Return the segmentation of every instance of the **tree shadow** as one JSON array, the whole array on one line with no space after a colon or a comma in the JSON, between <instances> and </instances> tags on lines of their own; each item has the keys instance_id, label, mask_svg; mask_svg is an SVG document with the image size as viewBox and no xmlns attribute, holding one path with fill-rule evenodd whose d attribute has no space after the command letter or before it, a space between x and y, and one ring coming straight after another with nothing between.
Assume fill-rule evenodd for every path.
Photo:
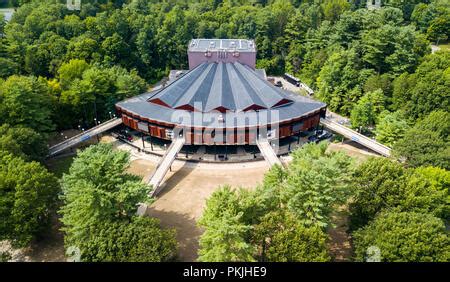
<instances>
[{"instance_id":1,"label":"tree shadow","mask_svg":"<svg viewBox=\"0 0 450 282\"><path fill-rule=\"evenodd\" d=\"M146 215L160 219L162 228L174 228L176 231L176 237L178 244L178 260L185 262L192 262L196 261L198 256L197 254L199 247L199 238L203 232L197 225L197 223L195 219L185 214L174 212L168 211L158 210L153 207L149 207L147 210Z\"/></svg>"},{"instance_id":2,"label":"tree shadow","mask_svg":"<svg viewBox=\"0 0 450 282\"><path fill-rule=\"evenodd\" d=\"M32 243L30 247L24 249L23 256L24 260L27 260L37 262L62 262L66 261L64 245L64 238L63 234L60 230L61 226L58 215L53 214L51 218L51 227L45 232L39 235L39 237Z\"/></svg>"}]
</instances>

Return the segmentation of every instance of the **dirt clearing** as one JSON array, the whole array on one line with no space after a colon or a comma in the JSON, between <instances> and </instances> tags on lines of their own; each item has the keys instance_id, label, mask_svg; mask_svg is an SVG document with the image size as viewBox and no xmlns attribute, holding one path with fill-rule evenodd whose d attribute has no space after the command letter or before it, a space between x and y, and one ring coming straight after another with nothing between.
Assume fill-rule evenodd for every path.
<instances>
[{"instance_id":1,"label":"dirt clearing","mask_svg":"<svg viewBox=\"0 0 450 282\"><path fill-rule=\"evenodd\" d=\"M264 174L269 168L265 162L260 162L241 164L200 164L176 162L172 168L172 172L169 172L165 179L165 185L156 202L152 204L148 211L148 215L156 217L160 219L163 226L177 229L177 239L179 243L179 259L182 261L194 261L197 259L198 241L202 231L197 225L196 221L200 218L206 203L206 199L217 189L222 185L228 184L234 187L245 187L252 188L262 182ZM152 171L155 166L154 162L142 159L133 161L129 170L131 172L144 177L144 180L148 180Z\"/></svg>"}]
</instances>

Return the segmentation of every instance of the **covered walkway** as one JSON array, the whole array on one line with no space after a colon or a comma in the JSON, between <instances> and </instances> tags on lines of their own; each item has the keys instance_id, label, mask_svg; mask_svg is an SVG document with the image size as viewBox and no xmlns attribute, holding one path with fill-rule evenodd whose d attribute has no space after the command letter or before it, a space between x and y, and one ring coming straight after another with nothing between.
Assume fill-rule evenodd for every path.
<instances>
[{"instance_id":1,"label":"covered walkway","mask_svg":"<svg viewBox=\"0 0 450 282\"><path fill-rule=\"evenodd\" d=\"M94 127L84 132L66 140L49 148L49 153L48 157L51 157L61 152L71 148L81 143L90 139L95 136L107 131L123 123L121 118L116 118L108 121L104 123Z\"/></svg>"},{"instance_id":2,"label":"covered walkway","mask_svg":"<svg viewBox=\"0 0 450 282\"><path fill-rule=\"evenodd\" d=\"M370 149L388 158L391 154L391 148L388 147L380 143L361 134L351 129L329 119L325 119L321 118L320 122L323 126L336 133L341 135Z\"/></svg>"},{"instance_id":3,"label":"covered walkway","mask_svg":"<svg viewBox=\"0 0 450 282\"><path fill-rule=\"evenodd\" d=\"M153 188L152 196L157 195L161 190L161 184L166 174L170 168L176 157L185 143L185 137L175 137L168 149L164 155L161 159L151 177L149 183Z\"/></svg>"},{"instance_id":4,"label":"covered walkway","mask_svg":"<svg viewBox=\"0 0 450 282\"><path fill-rule=\"evenodd\" d=\"M282 164L276 153L273 149L269 142L266 138L259 138L255 141L262 155L269 165L271 167L274 165L278 165L282 167Z\"/></svg>"}]
</instances>

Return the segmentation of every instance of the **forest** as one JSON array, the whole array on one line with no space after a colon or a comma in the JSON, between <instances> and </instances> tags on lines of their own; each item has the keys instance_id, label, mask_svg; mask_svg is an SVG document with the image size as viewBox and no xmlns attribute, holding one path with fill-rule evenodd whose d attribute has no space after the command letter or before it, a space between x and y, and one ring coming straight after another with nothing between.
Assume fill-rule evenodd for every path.
<instances>
[{"instance_id":1,"label":"forest","mask_svg":"<svg viewBox=\"0 0 450 282\"><path fill-rule=\"evenodd\" d=\"M207 230L201 240L200 260L325 261L330 259L325 247L329 210L320 210L319 206L347 202L348 185L358 186L351 217L356 241L355 260L364 260L364 249L376 240L393 250L390 233L426 225L439 236L426 238L438 249L448 244L448 235L442 231L442 220L448 219L450 152L450 53L448 46L450 31L450 4L444 0L383 1L382 9L368 10L364 0L114 0L82 1L81 11L68 10L65 1L49 0L0 0L0 7L16 7L11 21L6 22L0 12L0 215L0 239L14 239L17 246L24 246L35 240L47 225L50 215L63 202L61 210L68 244L85 241L86 261L117 261L138 258L142 249L117 250L107 244L108 240L134 241L137 249L152 241L166 251L149 253L148 261L173 260L176 245L173 232L161 230L153 219L140 219L130 215L131 207L122 205L140 200L146 187L140 187L136 179L122 172L127 165L129 156L110 154L107 148L94 148L80 156L67 175L58 180L44 165L48 139L66 129L88 128L111 117L115 102L143 93L174 69L187 69L187 44L191 38L254 38L258 49L257 66L272 76L290 72L315 90L314 98L326 102L331 111L350 118L352 127L392 148L396 162L371 160L360 169L341 155L328 156L323 149L311 148L297 159L317 168L329 163L336 171L323 171L330 189L318 199L306 199L308 191L298 190L310 178L298 179L293 169L301 166L294 163L286 175L272 170L268 178L277 176L277 185L264 183L258 190L262 198L224 188L212 197L200 223ZM90 179L95 170L82 169L87 159L96 159L106 167L109 159L115 160L114 176L128 183L133 199L124 199L118 190L106 201L110 208L107 214L100 214L85 202L81 204L75 197L86 193L80 174ZM265 230L283 230L283 224L299 230L300 245L291 246L283 244L293 235L281 232L268 235ZM98 231L104 242L90 242L77 231L81 225ZM231 211L222 215L212 203L222 197L229 198ZM430 257L410 253L412 259L449 261L449 250ZM131 228L146 228L155 235L143 238L129 237ZM308 239L317 244L313 253L302 253L302 244L309 245ZM235 248L227 253L232 257L217 257L217 248ZM92 177L93 196L105 189ZM431 190L421 203L416 196L426 190L416 191L418 186ZM388 260L406 260L407 255L385 254ZM398 185L402 195L386 191L393 185ZM376 183L367 172L386 176ZM297 209L310 201L313 212ZM371 189L380 198L371 199L364 188ZM252 198L259 201L253 210L247 208ZM279 245L266 246L265 241L278 241ZM99 216L89 221L83 220L96 212ZM330 199L330 193L337 190L338 199ZM263 196L274 189L274 199ZM58 197L61 190L69 191L64 198ZM442 46L439 51L432 52L432 45ZM33 183L27 181L28 174L33 174ZM234 226L233 232L223 229L227 226ZM77 212L77 205L83 205L82 212ZM384 239L374 235L378 232L384 234ZM223 235L222 245L215 241ZM321 156L313 161L308 155ZM280 192L279 186L291 188ZM260 230L252 235L248 230ZM213 216L223 221L210 220ZM105 233L115 238L104 238Z\"/></svg>"}]
</instances>

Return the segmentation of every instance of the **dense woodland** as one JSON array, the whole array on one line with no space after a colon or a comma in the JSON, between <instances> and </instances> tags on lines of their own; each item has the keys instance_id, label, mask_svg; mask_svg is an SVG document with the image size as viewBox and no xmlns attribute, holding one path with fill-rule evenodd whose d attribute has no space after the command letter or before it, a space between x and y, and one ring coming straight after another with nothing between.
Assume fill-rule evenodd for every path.
<instances>
[{"instance_id":1,"label":"dense woodland","mask_svg":"<svg viewBox=\"0 0 450 282\"><path fill-rule=\"evenodd\" d=\"M146 260L174 260L175 239L173 233L159 229L158 223L151 220L141 225L118 200L124 198L120 193L107 199L111 206L110 213L85 222L95 210L89 209L89 201L102 201L102 191L117 188L114 181L104 186L94 181L87 185L77 174L95 180L95 170L82 171L86 160L98 158L105 170L111 170L118 179L129 179L128 193L147 190L123 172L128 163L127 156L111 154L107 148L93 149L79 156L68 174L60 181L44 167L43 161L47 153L47 141L55 132L78 127L88 128L111 117L116 102L143 92L173 69L187 69L187 44L191 38L255 38L258 50L257 66L274 75L290 72L315 89L315 98L326 102L331 110L350 118L353 127L394 149L394 158L400 162L371 160L361 168L340 154L330 155L316 148L294 153L294 160L316 170L318 175L310 175L294 162L287 172L275 171L268 174L266 183L255 192L265 196L269 190L278 198L254 204L250 199L260 199L259 195L253 196L227 188L213 196L200 224L207 229L201 241L200 260L270 260L281 261L330 260L326 247L330 208L356 198L351 208L356 260L364 260L365 248L375 243L397 248L395 237L425 226L440 235L417 238L406 245L429 240L424 244L434 250L448 242L448 235L442 231L442 219L448 219L449 204L450 132L450 52L444 49L431 54L431 44L448 43L450 30L450 4L444 0L383 1L383 9L367 10L363 0L183 0L83 1L81 11L68 11L64 1L0 0L0 7L11 5L18 8L8 24L0 17L0 214L0 239L12 240L16 246L25 246L38 239L61 200L67 245L84 242L85 260L102 261L136 260L143 250L134 250L124 243L121 250L105 244L110 240L134 241L137 249L149 242L164 249L160 256L153 252ZM223 222L214 222L207 214L214 213L214 197L230 197L230 214L218 216ZM449 260L450 253L446 252L408 254L419 260ZM97 242L92 242L77 231L86 223L99 232ZM154 238L130 238L130 229L147 228ZM220 247L237 249L226 257L218 257ZM386 260L407 260L406 255L385 254ZM282 232L284 224L299 231L298 235ZM81 214L73 213L71 206L83 205ZM313 253L305 253L304 246L315 243ZM309 196L312 192L305 188L313 184L318 198ZM349 195L349 184L358 187L356 194ZM129 200L133 205L142 198L134 194ZM424 192L423 202L413 202L417 195ZM76 195L90 194L81 204ZM115 160L116 167L107 167L108 160ZM62 187L66 191L63 198L57 196ZM372 174L386 177L376 182ZM308 183L316 178L322 179L320 183ZM300 245L290 246L290 241L298 241ZM159 238L169 238L164 246ZM260 210L248 210L253 205ZM273 241L281 244L265 245ZM33 182L27 180L31 173Z\"/></svg>"},{"instance_id":2,"label":"dense woodland","mask_svg":"<svg viewBox=\"0 0 450 282\"><path fill-rule=\"evenodd\" d=\"M279 261L320 262L333 260L328 232L333 226L332 216L340 206L349 206L350 225L349 232L353 239L354 260L358 261L415 262L450 261L450 239L443 220L449 220L450 212L449 198L450 172L436 167L405 168L397 162L384 158L371 158L361 164L356 164L353 159L341 152L328 152L326 143L309 144L292 153L293 160L285 170L275 165L265 176L264 183L253 190L243 189L235 189L225 186L213 193L207 202L206 208L199 223L205 230L200 240L199 261ZM376 258L371 256L370 247L378 247L380 257Z\"/></svg>"}]
</instances>

